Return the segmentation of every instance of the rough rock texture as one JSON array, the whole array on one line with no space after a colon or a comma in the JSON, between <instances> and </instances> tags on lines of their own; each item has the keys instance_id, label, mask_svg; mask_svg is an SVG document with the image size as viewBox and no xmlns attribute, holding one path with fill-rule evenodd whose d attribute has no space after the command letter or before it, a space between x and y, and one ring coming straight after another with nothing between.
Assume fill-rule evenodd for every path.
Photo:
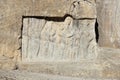
<instances>
[{"instance_id":1,"label":"rough rock texture","mask_svg":"<svg viewBox=\"0 0 120 80\"><path fill-rule=\"evenodd\" d=\"M17 60L15 59L21 56L21 46L22 48L21 41L21 34L22 22L22 18L25 16L40 16L47 17L45 16L52 17L63 17L68 14L72 16L77 19L86 19L84 18L92 19L96 18L96 12L95 1L93 0L86 1L82 0L59 0L61 1L55 0L10 0L12 1L5 0L1 0L0 3L0 47L0 56L4 56L9 58L12 59ZM88 13L89 11L89 15ZM85 6L86 5L88 6Z\"/></svg>"},{"instance_id":2,"label":"rough rock texture","mask_svg":"<svg viewBox=\"0 0 120 80\"><path fill-rule=\"evenodd\" d=\"M78 78L74 77L63 76L55 75L46 74L40 73L35 73L23 71L0 71L1 76L0 74L0 80L119 80L119 78L115 79L116 78L109 79L111 78L104 78L106 79L100 78L95 78L97 77L93 78L87 78L83 77L79 78L78 76Z\"/></svg>"},{"instance_id":3,"label":"rough rock texture","mask_svg":"<svg viewBox=\"0 0 120 80\"><path fill-rule=\"evenodd\" d=\"M99 27L99 41L98 41L100 46L103 47L119 48L120 48L120 34L119 36L120 32L120 26L119 28L120 24L120 21L119 23L120 19L120 13L119 15L120 9L120 0L97 0L98 5L97 6L98 18L97 18L99 26L98 29Z\"/></svg>"},{"instance_id":4,"label":"rough rock texture","mask_svg":"<svg viewBox=\"0 0 120 80\"><path fill-rule=\"evenodd\" d=\"M98 43L100 47L99 50L99 55L98 57L100 58L100 62L105 65L103 73L104 73L104 76L120 76L120 59L119 61L120 57L120 46L119 42L120 44L119 29L120 31L119 24L120 24L119 21L120 17L119 13L120 9L120 1L118 0L96 0L97 2L97 24L96 24L98 28L99 36Z\"/></svg>"},{"instance_id":5,"label":"rough rock texture","mask_svg":"<svg viewBox=\"0 0 120 80\"><path fill-rule=\"evenodd\" d=\"M115 79L120 78L120 64L119 60L120 56L119 41L119 0L62 0L0 0L0 69L13 69L26 70L34 72L38 72L62 75L66 76L83 77L91 78L95 78L94 76L101 78L106 78ZM5 74L6 72L2 71L4 72L0 72L0 76L7 76L2 78L7 80L6 77L12 73ZM99 47L96 42L96 41L98 41ZM119 49L113 49L117 47ZM20 75L24 75L22 72ZM15 78L14 74L12 74ZM23 80L24 76L22 79Z\"/></svg>"},{"instance_id":6,"label":"rough rock texture","mask_svg":"<svg viewBox=\"0 0 120 80\"><path fill-rule=\"evenodd\" d=\"M16 65L17 63L17 61L21 61L22 53L22 33L23 18L27 16L27 17L31 16L35 16L40 17L38 16L49 17L60 17L62 18L66 16L66 15L70 15L71 16L75 19L95 19L96 17L96 13L95 0L90 0L86 1L82 0L59 0L61 1L55 0L10 0L12 1L6 0L0 0L0 57L1 63L0 63L2 66L0 68L3 69L2 65L3 67L4 66L3 62L6 61L6 63L9 63L7 66L7 69L11 69L11 65L12 64ZM11 62L12 63L10 64L9 62ZM89 15L88 13L89 11ZM14 67L13 68L14 70Z\"/></svg>"}]
</instances>

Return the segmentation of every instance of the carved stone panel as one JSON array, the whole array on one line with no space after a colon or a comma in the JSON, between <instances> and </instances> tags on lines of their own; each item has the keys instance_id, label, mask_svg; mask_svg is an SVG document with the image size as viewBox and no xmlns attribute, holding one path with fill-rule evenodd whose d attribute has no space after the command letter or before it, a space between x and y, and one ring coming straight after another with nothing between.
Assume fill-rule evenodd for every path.
<instances>
[{"instance_id":1,"label":"carved stone panel","mask_svg":"<svg viewBox=\"0 0 120 80\"><path fill-rule=\"evenodd\" d=\"M23 61L37 62L40 61L75 61L84 60L95 59L96 55L96 48L95 33L94 28L95 20L75 20L69 16L62 20L58 18L24 18L23 21L22 41L22 57Z\"/></svg>"}]
</instances>

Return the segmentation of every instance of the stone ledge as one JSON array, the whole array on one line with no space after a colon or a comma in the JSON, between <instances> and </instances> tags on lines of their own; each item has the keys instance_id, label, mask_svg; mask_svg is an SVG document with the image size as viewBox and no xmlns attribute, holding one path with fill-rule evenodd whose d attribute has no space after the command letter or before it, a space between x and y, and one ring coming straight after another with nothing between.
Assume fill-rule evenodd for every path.
<instances>
[{"instance_id":1,"label":"stone ledge","mask_svg":"<svg viewBox=\"0 0 120 80\"><path fill-rule=\"evenodd\" d=\"M17 67L16 62L14 62L11 60L0 60L0 69L5 70L13 70L17 69Z\"/></svg>"},{"instance_id":2,"label":"stone ledge","mask_svg":"<svg viewBox=\"0 0 120 80\"><path fill-rule=\"evenodd\" d=\"M19 64L19 70L26 70L32 72L45 73L50 74L67 76L80 77L99 77L103 74L101 74L102 70L102 67L97 63L86 61L82 61L84 62L49 62L33 63L23 63Z\"/></svg>"},{"instance_id":3,"label":"stone ledge","mask_svg":"<svg viewBox=\"0 0 120 80\"><path fill-rule=\"evenodd\" d=\"M89 77L89 78L84 77L78 78L80 77L69 77L65 76L53 75L40 73L36 73L24 71L4 71L0 70L0 80L119 80L119 78L93 78Z\"/></svg>"}]
</instances>

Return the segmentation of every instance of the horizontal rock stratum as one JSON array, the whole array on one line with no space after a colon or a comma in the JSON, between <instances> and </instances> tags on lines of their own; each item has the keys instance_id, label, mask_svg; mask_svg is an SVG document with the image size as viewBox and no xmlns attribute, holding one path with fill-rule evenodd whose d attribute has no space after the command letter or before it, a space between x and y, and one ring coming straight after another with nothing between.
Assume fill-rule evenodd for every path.
<instances>
[{"instance_id":1,"label":"horizontal rock stratum","mask_svg":"<svg viewBox=\"0 0 120 80\"><path fill-rule=\"evenodd\" d=\"M32 75L32 72L38 73L38 77L42 73L57 75L76 77L91 79L107 79L105 78L119 80L120 76L120 61L119 26L119 12L120 4L119 6L120 0L1 0L0 3L0 67L3 71L2 75L0 71L0 77L4 76L4 70L11 70L12 70L13 74L16 73L20 74L21 77L22 73L13 70L24 70L28 71L27 73L28 75L30 70L30 75ZM10 71L7 75L11 73ZM24 79L20 78L18 79Z\"/></svg>"}]
</instances>

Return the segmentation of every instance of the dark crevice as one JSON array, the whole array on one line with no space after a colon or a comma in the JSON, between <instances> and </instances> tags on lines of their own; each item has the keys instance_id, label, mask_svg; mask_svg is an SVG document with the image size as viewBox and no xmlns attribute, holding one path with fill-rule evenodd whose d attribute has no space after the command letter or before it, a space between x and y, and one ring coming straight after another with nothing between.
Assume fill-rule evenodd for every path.
<instances>
[{"instance_id":1,"label":"dark crevice","mask_svg":"<svg viewBox=\"0 0 120 80\"><path fill-rule=\"evenodd\" d=\"M44 16L23 16L23 20L25 18L32 18L41 19L45 19L47 21L62 22L65 22L63 21L67 18L65 17L70 17L74 19L75 20L94 20L96 18L89 18L85 17L81 18L73 18L75 17L69 14L67 14L62 17L56 17Z\"/></svg>"},{"instance_id":2,"label":"dark crevice","mask_svg":"<svg viewBox=\"0 0 120 80\"><path fill-rule=\"evenodd\" d=\"M21 27L20 38L19 36L20 43L19 41L20 45L19 50L20 50L21 56L22 58L22 38L23 26L23 20L24 18L22 16L22 22Z\"/></svg>"},{"instance_id":3,"label":"dark crevice","mask_svg":"<svg viewBox=\"0 0 120 80\"><path fill-rule=\"evenodd\" d=\"M31 18L44 19L48 21L60 22L64 22L65 18L69 16L69 17L73 17L71 15L67 14L65 16L61 17L55 17L43 16L23 16L23 20L25 18Z\"/></svg>"},{"instance_id":4,"label":"dark crevice","mask_svg":"<svg viewBox=\"0 0 120 80\"><path fill-rule=\"evenodd\" d=\"M85 17L76 19L77 20L95 20L95 18L88 18Z\"/></svg>"},{"instance_id":5,"label":"dark crevice","mask_svg":"<svg viewBox=\"0 0 120 80\"><path fill-rule=\"evenodd\" d=\"M99 36L99 30L98 29L99 25L97 21L97 18L95 24L95 29L96 41L98 44Z\"/></svg>"},{"instance_id":6,"label":"dark crevice","mask_svg":"<svg viewBox=\"0 0 120 80\"><path fill-rule=\"evenodd\" d=\"M18 38L20 46L17 50L23 51L22 50L22 43L21 39L22 41L22 37L23 25L23 19L22 17L22 22L20 30L20 34Z\"/></svg>"}]
</instances>

